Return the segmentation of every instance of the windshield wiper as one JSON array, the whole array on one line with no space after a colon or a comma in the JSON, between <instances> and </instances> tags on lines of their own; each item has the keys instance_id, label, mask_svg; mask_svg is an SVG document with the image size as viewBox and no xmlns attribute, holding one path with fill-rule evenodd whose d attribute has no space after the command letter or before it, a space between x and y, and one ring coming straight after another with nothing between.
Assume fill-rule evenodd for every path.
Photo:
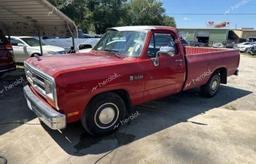
<instances>
[{"instance_id":1,"label":"windshield wiper","mask_svg":"<svg viewBox=\"0 0 256 164\"><path fill-rule=\"evenodd\" d=\"M119 51L110 49L104 49L104 51L110 52L116 56L120 58L122 58Z\"/></svg>"}]
</instances>

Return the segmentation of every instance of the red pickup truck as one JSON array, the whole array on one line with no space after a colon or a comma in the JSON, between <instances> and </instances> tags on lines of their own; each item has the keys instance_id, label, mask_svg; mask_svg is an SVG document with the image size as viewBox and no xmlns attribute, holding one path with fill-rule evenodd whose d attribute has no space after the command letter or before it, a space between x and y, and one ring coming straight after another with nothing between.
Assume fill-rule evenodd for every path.
<instances>
[{"instance_id":1,"label":"red pickup truck","mask_svg":"<svg viewBox=\"0 0 256 164\"><path fill-rule=\"evenodd\" d=\"M185 47L181 44L176 29L171 27L155 26L133 26L129 27L118 27L109 29L103 37L91 51L87 53L80 53L61 56L39 57L32 57L25 62L25 71L27 79L30 84L24 87L24 92L30 109L35 112L40 119L52 129L61 129L65 128L67 123L75 122L80 120L86 131L93 135L104 134L112 132L122 119L124 119L132 106L197 87L200 87L202 95L209 97L214 96L217 92L221 83L227 84L227 77L238 73L240 55L237 50L205 48Z\"/></svg>"}]
</instances>

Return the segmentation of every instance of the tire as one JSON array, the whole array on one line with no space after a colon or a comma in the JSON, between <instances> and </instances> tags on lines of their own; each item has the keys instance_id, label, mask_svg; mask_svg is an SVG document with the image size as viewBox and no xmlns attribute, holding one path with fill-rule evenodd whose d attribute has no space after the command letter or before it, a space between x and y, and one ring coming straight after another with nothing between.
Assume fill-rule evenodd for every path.
<instances>
[{"instance_id":1,"label":"tire","mask_svg":"<svg viewBox=\"0 0 256 164\"><path fill-rule=\"evenodd\" d=\"M248 53L250 50L250 48L247 48L245 51L245 53Z\"/></svg>"},{"instance_id":2,"label":"tire","mask_svg":"<svg viewBox=\"0 0 256 164\"><path fill-rule=\"evenodd\" d=\"M220 73L218 72L214 74L205 85L201 86L200 91L202 96L210 98L211 97L215 96L217 93L219 89L221 81Z\"/></svg>"},{"instance_id":3,"label":"tire","mask_svg":"<svg viewBox=\"0 0 256 164\"><path fill-rule=\"evenodd\" d=\"M120 121L125 118L126 112L126 106L124 100L118 95L114 93L107 93L95 97L88 105L81 119L81 122L84 128L89 134L94 135L103 135L111 133L115 131L119 125Z\"/></svg>"}]
</instances>

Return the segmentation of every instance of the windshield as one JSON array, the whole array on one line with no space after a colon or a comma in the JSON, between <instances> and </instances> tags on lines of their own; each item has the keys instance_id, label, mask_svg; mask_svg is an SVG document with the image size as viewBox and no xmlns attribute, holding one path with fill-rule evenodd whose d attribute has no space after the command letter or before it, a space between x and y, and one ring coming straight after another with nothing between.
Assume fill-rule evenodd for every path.
<instances>
[{"instance_id":1,"label":"windshield","mask_svg":"<svg viewBox=\"0 0 256 164\"><path fill-rule=\"evenodd\" d=\"M29 46L33 47L40 46L39 40L35 38L23 38L21 39L29 45ZM44 44L42 43L42 45L46 45Z\"/></svg>"},{"instance_id":2,"label":"windshield","mask_svg":"<svg viewBox=\"0 0 256 164\"><path fill-rule=\"evenodd\" d=\"M136 57L140 55L144 45L144 41L146 36L146 32L125 31L124 31L108 31L94 48L94 50L101 51L106 51L110 52L117 53L122 56L126 57L127 56Z\"/></svg>"}]
</instances>

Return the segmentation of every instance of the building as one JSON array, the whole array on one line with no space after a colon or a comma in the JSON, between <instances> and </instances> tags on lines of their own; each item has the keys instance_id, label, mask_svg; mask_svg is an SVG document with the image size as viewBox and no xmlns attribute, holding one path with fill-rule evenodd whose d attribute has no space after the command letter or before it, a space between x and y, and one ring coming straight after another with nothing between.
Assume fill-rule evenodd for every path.
<instances>
[{"instance_id":1,"label":"building","mask_svg":"<svg viewBox=\"0 0 256 164\"><path fill-rule=\"evenodd\" d=\"M190 41L195 41L206 44L210 46L214 43L225 43L232 38L229 38L231 29L219 28L179 28L178 30L180 34L185 40Z\"/></svg>"},{"instance_id":2,"label":"building","mask_svg":"<svg viewBox=\"0 0 256 164\"><path fill-rule=\"evenodd\" d=\"M256 39L256 30L253 28L240 28L242 29L237 29L233 30L234 33L240 41L246 40L250 38L255 38L254 42Z\"/></svg>"},{"instance_id":3,"label":"building","mask_svg":"<svg viewBox=\"0 0 256 164\"><path fill-rule=\"evenodd\" d=\"M237 43L247 41L251 41L255 42L256 40L256 29L252 28L231 29L223 28L178 28L179 33L182 37L183 38L188 41L194 41L198 42L203 43L206 45L210 46L214 43L222 43L233 42Z\"/></svg>"}]
</instances>

